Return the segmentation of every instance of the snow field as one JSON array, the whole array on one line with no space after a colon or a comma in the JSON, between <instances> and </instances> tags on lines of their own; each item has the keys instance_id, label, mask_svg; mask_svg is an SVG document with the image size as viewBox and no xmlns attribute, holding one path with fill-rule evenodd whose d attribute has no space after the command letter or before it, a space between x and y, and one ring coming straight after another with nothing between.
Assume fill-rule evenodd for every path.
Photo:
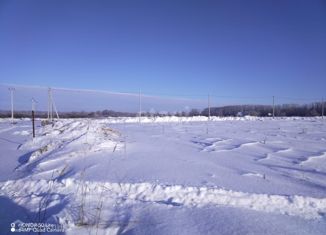
<instances>
[{"instance_id":1,"label":"snow field","mask_svg":"<svg viewBox=\"0 0 326 235\"><path fill-rule=\"evenodd\" d=\"M252 223L249 232L255 234L268 233L296 234L300 231L309 234L322 234L326 227L325 219L326 209L326 157L326 127L323 120L314 118L289 118L273 120L269 118L213 118L208 122L202 117L186 118L166 117L164 118L142 118L142 123L138 123L138 118L113 118L97 120L85 119L63 119L51 125L42 126L38 122L36 138L32 139L29 120L17 121L17 125L12 125L7 121L0 121L0 138L2 149L1 158L6 167L1 166L0 183L0 215L2 207L6 216L0 226L16 218L17 211L24 215L18 219L28 222L49 222L63 224L67 234L93 233L104 234L118 234L132 232L150 234L190 234L214 233L212 229L217 219L209 214L214 214L223 221L233 214L232 220L241 221L243 216L256 220L262 220L262 224ZM229 225L221 223L223 234L247 233L245 224L233 225L239 230L232 230ZM199 217L194 221L186 215L187 211ZM173 218L174 213L182 215L182 218ZM146 221L156 218L150 225ZM271 219L275 225L267 223ZM286 221L290 224L280 226Z\"/></svg>"}]
</instances>

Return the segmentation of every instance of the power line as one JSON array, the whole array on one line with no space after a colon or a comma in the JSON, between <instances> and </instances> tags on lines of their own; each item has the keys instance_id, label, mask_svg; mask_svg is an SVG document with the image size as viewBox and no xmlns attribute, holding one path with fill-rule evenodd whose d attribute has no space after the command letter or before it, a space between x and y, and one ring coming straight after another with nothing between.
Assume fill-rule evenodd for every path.
<instances>
[{"instance_id":1,"label":"power line","mask_svg":"<svg viewBox=\"0 0 326 235\"><path fill-rule=\"evenodd\" d=\"M142 91L142 98L162 99L173 100L178 100L186 102L189 101L194 101L205 102L207 94L195 93L164 93L146 92ZM51 90L82 93L90 93L103 94L123 96L128 96L137 97L140 95L136 92L119 92L103 90L89 89L68 88L58 87L51 87ZM266 101L270 99L271 96L241 96L225 95L221 95L210 93L210 98L225 99L243 99L260 100L265 99ZM15 89L15 88L32 89L36 89L47 90L49 87L39 86L26 85L8 84L0 84L2 86ZM282 99L301 101L312 101L321 100L318 98L308 98L296 97L280 96L276 96L279 100ZM199 99L194 97L201 97Z\"/></svg>"}]
</instances>

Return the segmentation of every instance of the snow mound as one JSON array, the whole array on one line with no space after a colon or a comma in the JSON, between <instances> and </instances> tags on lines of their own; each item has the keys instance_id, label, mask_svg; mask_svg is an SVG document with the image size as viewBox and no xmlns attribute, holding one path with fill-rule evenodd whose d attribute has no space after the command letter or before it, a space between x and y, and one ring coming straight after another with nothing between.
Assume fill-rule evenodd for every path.
<instances>
[{"instance_id":1,"label":"snow mound","mask_svg":"<svg viewBox=\"0 0 326 235\"><path fill-rule=\"evenodd\" d=\"M19 161L23 163L16 168L21 170L28 169L28 172L35 171L37 167L39 172L46 172L54 169L60 166L63 167L73 158L80 157L91 156L95 153L112 152L119 151L123 145L120 139L121 134L117 131L107 127L106 125L99 122L87 120L70 120L69 119L56 121L55 123L43 126L42 128L38 130L36 137L27 141L18 148L29 151L29 156L24 156L24 160Z\"/></svg>"},{"instance_id":2,"label":"snow mound","mask_svg":"<svg viewBox=\"0 0 326 235\"><path fill-rule=\"evenodd\" d=\"M18 189L25 192L37 195L41 195L46 192L50 193L54 192L59 195L75 195L69 200L81 201L84 193L74 194L82 187L86 190L91 204L97 202L99 193L103 197L118 201L123 197L123 203L129 204L140 203L154 203L168 206L193 207L216 206L221 206L241 208L269 213L281 214L301 217L305 219L321 219L322 215L326 213L326 198L317 198L294 195L275 195L248 193L217 188L201 187L194 187L178 185L166 185L154 184L145 182L141 183L117 183L105 182L83 181L68 178L61 181L33 180L24 181L20 180L16 181L9 181L0 185L2 194L9 194ZM15 200L19 203L25 204L26 198L17 196ZM104 201L103 207L110 207L110 202L107 206ZM49 192L49 185L51 185L51 192ZM59 203L57 199L55 203Z\"/></svg>"}]
</instances>

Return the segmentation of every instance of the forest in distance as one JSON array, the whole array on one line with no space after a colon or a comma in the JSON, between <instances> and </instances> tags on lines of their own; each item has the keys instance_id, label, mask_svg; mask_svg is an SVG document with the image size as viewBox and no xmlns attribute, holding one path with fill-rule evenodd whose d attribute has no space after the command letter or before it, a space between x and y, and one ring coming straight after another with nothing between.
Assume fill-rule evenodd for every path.
<instances>
[{"instance_id":1,"label":"forest in distance","mask_svg":"<svg viewBox=\"0 0 326 235\"><path fill-rule=\"evenodd\" d=\"M171 112L150 112L142 111L142 116L152 117L159 116L161 117L166 116L183 116L181 117L194 116L218 116L222 117L229 116L248 116L267 117L273 115L273 105L227 105L229 106L215 107L207 108L201 110L199 109L189 109L189 111ZM275 105L274 110L274 115L278 117L286 117L299 116L306 117L321 116L325 115L324 108L325 110L325 102L316 102L316 103L297 105L299 104L291 104ZM83 111L59 112L60 117L65 118L92 118L115 117L135 117L140 114L137 112L121 112L107 109L100 111ZM20 118L31 117L31 111L24 110L26 111L14 111L14 118ZM11 110L0 110L0 118L6 118L11 117ZM36 111L34 115L38 118L47 118L47 111Z\"/></svg>"}]
</instances>

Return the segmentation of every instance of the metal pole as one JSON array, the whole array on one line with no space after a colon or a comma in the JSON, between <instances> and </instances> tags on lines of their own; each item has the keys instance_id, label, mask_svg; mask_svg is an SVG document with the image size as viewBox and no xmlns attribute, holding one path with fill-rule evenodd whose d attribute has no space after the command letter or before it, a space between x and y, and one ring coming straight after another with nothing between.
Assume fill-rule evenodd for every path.
<instances>
[{"instance_id":1,"label":"metal pole","mask_svg":"<svg viewBox=\"0 0 326 235\"><path fill-rule=\"evenodd\" d=\"M275 97L273 95L273 120L275 117Z\"/></svg>"},{"instance_id":2,"label":"metal pole","mask_svg":"<svg viewBox=\"0 0 326 235\"><path fill-rule=\"evenodd\" d=\"M55 102L53 98L53 94L51 89L51 98L52 108L52 112L53 114L53 110L54 110L57 117L58 120L59 118L59 117L56 106Z\"/></svg>"},{"instance_id":3,"label":"metal pole","mask_svg":"<svg viewBox=\"0 0 326 235\"><path fill-rule=\"evenodd\" d=\"M141 122L142 108L141 92L141 90L140 88L139 95L139 122Z\"/></svg>"},{"instance_id":4,"label":"metal pole","mask_svg":"<svg viewBox=\"0 0 326 235\"><path fill-rule=\"evenodd\" d=\"M50 117L50 93L51 91L49 87L48 89L48 116L47 118L49 121Z\"/></svg>"},{"instance_id":5,"label":"metal pole","mask_svg":"<svg viewBox=\"0 0 326 235\"><path fill-rule=\"evenodd\" d=\"M210 96L208 93L208 119L210 120L211 113L210 102Z\"/></svg>"},{"instance_id":6,"label":"metal pole","mask_svg":"<svg viewBox=\"0 0 326 235\"><path fill-rule=\"evenodd\" d=\"M322 100L322 119L324 119L324 97Z\"/></svg>"},{"instance_id":7,"label":"metal pole","mask_svg":"<svg viewBox=\"0 0 326 235\"><path fill-rule=\"evenodd\" d=\"M52 90L53 89L49 88L49 94L50 100L49 98L50 102L50 120L52 123L53 119L53 105L52 94Z\"/></svg>"},{"instance_id":8,"label":"metal pole","mask_svg":"<svg viewBox=\"0 0 326 235\"><path fill-rule=\"evenodd\" d=\"M11 94L11 116L12 122L13 124L14 114L14 110L13 112L14 107L13 100L13 90L12 89L10 90Z\"/></svg>"}]
</instances>

